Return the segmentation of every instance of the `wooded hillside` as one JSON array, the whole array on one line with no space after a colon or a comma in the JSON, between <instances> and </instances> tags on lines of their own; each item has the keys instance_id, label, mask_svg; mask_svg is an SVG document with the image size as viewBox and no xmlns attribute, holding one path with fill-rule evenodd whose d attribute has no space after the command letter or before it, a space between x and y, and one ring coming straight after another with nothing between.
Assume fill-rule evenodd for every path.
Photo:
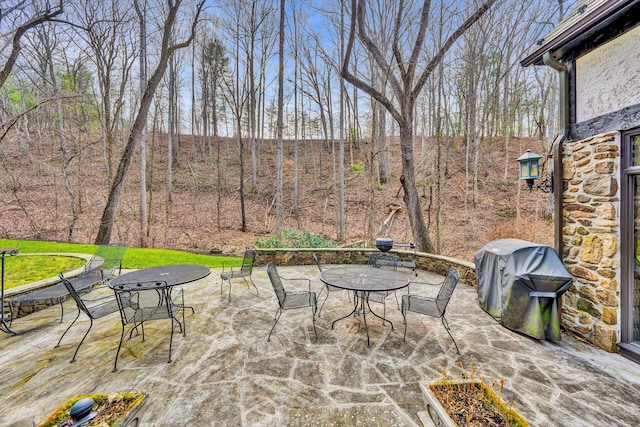
<instances>
[{"instance_id":1,"label":"wooded hillside","mask_svg":"<svg viewBox=\"0 0 640 427\"><path fill-rule=\"evenodd\" d=\"M166 137L150 135L151 160L149 178L150 246L205 252L217 248L226 253L239 253L246 246L274 231L274 141L266 141L260 149L261 171L256 192L249 191L246 198L247 232L241 233L237 145L235 141L222 139L219 144L212 144L215 152L220 149L220 192L216 162L191 159L192 147L189 136L181 136L178 160L173 173L174 184L172 202L167 201ZM548 195L537 191L530 193L517 178L517 155L540 144L531 138L514 141L513 152L507 156L498 149L483 157L476 207L470 198L465 205L464 143L457 139L447 145L442 213L439 234L433 202L433 147L429 143L417 175L430 235L434 242L439 242L439 253L472 261L474 253L488 241L505 237L517 237L553 245L552 221L545 219ZM25 154L17 141L3 144L4 168L0 194L0 235L5 238L67 240L72 219L69 194L64 187L58 160L57 144L49 138L43 138ZM391 178L387 184L379 185L367 162L368 141L352 146L353 162L346 165L346 245L373 246L369 237L389 236L400 242L412 241L400 194L398 141L391 142ZM328 145L319 141L308 141L300 151L300 209L297 216L293 210L293 175L292 144L288 142L284 164L285 188L285 203L284 227L313 233L330 240L336 240L336 197L331 184L334 167ZM109 187L100 144L94 141L80 145L69 164L68 179L71 189L77 196L77 220L74 226L72 241L93 243ZM139 240L138 179L134 173L126 180L121 209L118 215L112 241L121 241L136 246ZM505 166L509 169L508 180L503 179ZM395 206L400 208L393 216L390 212ZM132 169L138 168L136 156Z\"/></svg>"}]
</instances>

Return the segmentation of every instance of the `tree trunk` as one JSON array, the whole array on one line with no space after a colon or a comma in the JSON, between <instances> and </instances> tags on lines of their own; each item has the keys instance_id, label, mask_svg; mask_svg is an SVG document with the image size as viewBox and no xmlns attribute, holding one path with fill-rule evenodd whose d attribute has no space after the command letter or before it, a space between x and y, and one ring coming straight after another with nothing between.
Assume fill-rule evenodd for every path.
<instances>
[{"instance_id":1,"label":"tree trunk","mask_svg":"<svg viewBox=\"0 0 640 427\"><path fill-rule=\"evenodd\" d=\"M298 13L295 9L292 16L294 28L294 110L294 171L293 194L294 214L300 226L299 219L299 143L298 139L299 135L299 124L298 120L299 116L298 93L300 84L298 71L299 69L298 28L297 21Z\"/></svg>"},{"instance_id":2,"label":"tree trunk","mask_svg":"<svg viewBox=\"0 0 640 427\"><path fill-rule=\"evenodd\" d=\"M284 101L283 97L284 75L284 36L285 14L285 0L281 0L280 5L279 38L278 77L278 98L277 121L277 142L276 165L276 230L280 231L282 226L283 194L283 173L282 169L283 165L283 117Z\"/></svg>"},{"instance_id":3,"label":"tree trunk","mask_svg":"<svg viewBox=\"0 0 640 427\"><path fill-rule=\"evenodd\" d=\"M345 161L344 124L345 120L344 115L344 94L345 90L344 85L344 80L340 78L339 117L339 156L338 160L339 164L339 168L338 172L339 176L339 218L338 237L340 242L344 242L346 240L345 209L345 182L344 178L345 172ZM344 39L343 35L344 31L344 10L343 3L341 0L341 12L340 45L340 56L344 56Z\"/></svg>"},{"instance_id":4,"label":"tree trunk","mask_svg":"<svg viewBox=\"0 0 640 427\"><path fill-rule=\"evenodd\" d=\"M149 230L148 225L147 188L147 155L146 132L146 122L142 130L140 138L140 153L139 176L140 181L139 188L140 234L140 247L147 247ZM139 18L140 32L140 49L139 58L140 76L139 83L140 93L144 93L146 85L147 62L146 45L146 8L139 8L138 0L134 0L134 5Z\"/></svg>"},{"instance_id":5,"label":"tree trunk","mask_svg":"<svg viewBox=\"0 0 640 427\"><path fill-rule=\"evenodd\" d=\"M172 202L172 181L173 179L172 172L174 160L175 141L174 143L175 133L175 110L176 106L175 91L175 62L172 57L169 62L168 100L167 140L167 178L166 189L168 202Z\"/></svg>"},{"instance_id":6,"label":"tree trunk","mask_svg":"<svg viewBox=\"0 0 640 427\"><path fill-rule=\"evenodd\" d=\"M241 229L242 233L247 231L246 220L245 197L244 184L244 174L245 170L244 163L244 142L242 136L241 117L238 117L237 124L237 138L239 154L240 170L240 176L239 191L241 210Z\"/></svg>"},{"instance_id":7,"label":"tree trunk","mask_svg":"<svg viewBox=\"0 0 640 427\"><path fill-rule=\"evenodd\" d=\"M387 113L384 107L375 100L372 102L376 103L375 113L377 117L376 144L378 156L379 183L383 184L387 183L389 178L389 158L386 143L386 117Z\"/></svg>"},{"instance_id":8,"label":"tree trunk","mask_svg":"<svg viewBox=\"0 0 640 427\"><path fill-rule=\"evenodd\" d=\"M250 131L251 170L251 191L255 191L257 186L257 165L256 142L256 95L254 63L255 36L252 34L250 42L250 49L248 50L247 65L249 69L249 109Z\"/></svg>"},{"instance_id":9,"label":"tree trunk","mask_svg":"<svg viewBox=\"0 0 640 427\"><path fill-rule=\"evenodd\" d=\"M426 228L418 193L416 188L413 156L413 129L411 121L400 124L400 139L402 155L402 175L400 179L403 187L404 193L403 199L406 206L412 232L415 240L416 248L420 251L433 253L434 249Z\"/></svg>"}]
</instances>

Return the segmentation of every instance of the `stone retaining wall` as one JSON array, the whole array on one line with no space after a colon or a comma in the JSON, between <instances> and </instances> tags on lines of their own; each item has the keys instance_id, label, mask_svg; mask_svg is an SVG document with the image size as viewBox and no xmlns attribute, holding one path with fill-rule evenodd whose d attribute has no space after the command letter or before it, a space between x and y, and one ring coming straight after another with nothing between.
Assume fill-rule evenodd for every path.
<instances>
[{"instance_id":1,"label":"stone retaining wall","mask_svg":"<svg viewBox=\"0 0 640 427\"><path fill-rule=\"evenodd\" d=\"M368 262L369 253L378 251L372 248L364 249L340 248L318 249L257 249L256 265L265 265L269 262L274 262L279 265L310 265L314 262L312 257L313 253L319 253L324 264L364 264ZM457 267L460 272L460 281L476 287L475 264L451 258L425 253L409 251L390 250L403 261L413 261L419 269L445 275L450 265ZM17 318L58 303L58 300L52 300L41 304L15 308L13 315ZM41 283L24 287L20 289L13 289L7 300L22 294L34 291L55 283L51 282L47 284ZM9 317L9 308L7 303L6 313Z\"/></svg>"},{"instance_id":2,"label":"stone retaining wall","mask_svg":"<svg viewBox=\"0 0 640 427\"><path fill-rule=\"evenodd\" d=\"M619 244L620 228L620 201L618 176L620 171L620 136L616 131L565 144L563 156L564 180L563 210L564 226L562 235L564 249L563 260L568 270L574 277L574 284L563 297L562 317L564 326L596 346L611 352L615 352L620 333L619 320L620 295L619 290L620 260Z\"/></svg>"},{"instance_id":3,"label":"stone retaining wall","mask_svg":"<svg viewBox=\"0 0 640 427\"><path fill-rule=\"evenodd\" d=\"M60 279L56 276L47 278L31 283L5 290L3 303L5 307L5 321L8 322L54 305L59 304L60 299L43 299L41 303L37 303L26 305L10 306L9 301L16 297L32 293L60 283ZM86 264L91 260L92 254L68 253L25 253L16 256L63 256L83 259L85 263L84 265L75 269L65 273L65 277L72 278L79 276L84 271ZM66 295L61 298L63 301L71 297Z\"/></svg>"},{"instance_id":4,"label":"stone retaining wall","mask_svg":"<svg viewBox=\"0 0 640 427\"><path fill-rule=\"evenodd\" d=\"M312 256L314 252L319 254L323 264L367 264L370 252L379 252L375 249L371 248L356 249L352 248L325 248L321 249L257 249L256 264L265 265L271 261L279 265L309 265L314 263ZM425 253L392 249L390 252L399 257L401 261L411 261L416 263L416 267L422 270L436 273L445 276L449 266L455 266L460 272L460 281L476 287L476 281L475 264L447 257Z\"/></svg>"}]
</instances>

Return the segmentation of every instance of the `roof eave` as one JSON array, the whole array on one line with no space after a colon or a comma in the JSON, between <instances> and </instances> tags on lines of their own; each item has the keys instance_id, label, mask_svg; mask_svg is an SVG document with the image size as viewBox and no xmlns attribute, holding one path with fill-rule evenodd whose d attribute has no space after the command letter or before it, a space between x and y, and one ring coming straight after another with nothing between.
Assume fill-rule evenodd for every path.
<instances>
[{"instance_id":1,"label":"roof eave","mask_svg":"<svg viewBox=\"0 0 640 427\"><path fill-rule=\"evenodd\" d=\"M520 62L523 67L534 65L544 65L543 58L544 54L548 52L552 52L552 56L556 59L560 60L562 55L559 53L561 49L571 44L577 44L583 39L587 38L589 34L603 26L603 24L609 22L611 18L638 3L640 0L629 1L615 1L607 2L584 19L563 33L548 42L543 44Z\"/></svg>"}]
</instances>

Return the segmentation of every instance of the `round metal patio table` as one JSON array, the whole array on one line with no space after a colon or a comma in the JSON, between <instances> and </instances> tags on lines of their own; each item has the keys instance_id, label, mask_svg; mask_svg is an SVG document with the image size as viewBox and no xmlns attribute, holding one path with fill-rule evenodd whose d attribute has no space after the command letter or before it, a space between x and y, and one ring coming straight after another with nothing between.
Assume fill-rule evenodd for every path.
<instances>
[{"instance_id":1,"label":"round metal patio table","mask_svg":"<svg viewBox=\"0 0 640 427\"><path fill-rule=\"evenodd\" d=\"M370 345L369 335L366 320L365 302L370 313L386 322L389 322L393 331L393 326L392 322L374 312L369 305L369 296L370 292L381 292L398 290L405 287L409 284L409 280L407 276L397 271L366 266L338 266L324 269L319 275L321 281L326 284L347 290L354 291L355 297L353 310L348 314L333 321L332 324L332 330L336 322L337 322L360 312L362 313L367 337L367 345Z\"/></svg>"},{"instance_id":2,"label":"round metal patio table","mask_svg":"<svg viewBox=\"0 0 640 427\"><path fill-rule=\"evenodd\" d=\"M112 289L135 291L158 289L158 285L166 283L167 295L169 301L171 298L171 289L176 286L187 284L201 279L209 275L211 271L208 267L200 265L190 264L179 264L146 268L126 273L111 280L108 285ZM164 300L160 297L160 304Z\"/></svg>"},{"instance_id":3,"label":"round metal patio table","mask_svg":"<svg viewBox=\"0 0 640 427\"><path fill-rule=\"evenodd\" d=\"M116 292L116 296L120 293L128 293L155 290L158 294L158 300L156 310L165 304L169 314L172 318L171 327L171 336L169 344L169 362L171 362L171 352L174 329L174 321L179 324L184 336L186 332L186 324L181 323L179 319L173 314L170 308L173 304L171 294L173 287L190 283L202 279L210 274L210 269L204 266L192 264L183 264L179 265L171 265L147 268L126 273L111 280L108 286ZM125 331L125 321L123 320L122 334L116 355L116 360L114 364L114 373L117 369L117 361ZM183 300L181 306L184 321L184 309L189 308L194 311L192 307L186 307ZM144 313L143 318L140 322L143 326L143 342L144 340ZM120 310L123 317L123 309L119 300ZM144 306L139 309L145 311ZM137 324L133 324L136 329Z\"/></svg>"},{"instance_id":4,"label":"round metal patio table","mask_svg":"<svg viewBox=\"0 0 640 427\"><path fill-rule=\"evenodd\" d=\"M126 273L113 279L109 283L109 287L113 289L120 285L129 284L137 282L142 283L149 283L155 281L161 281L166 283L168 287L172 287L189 283L199 280L209 275L211 271L208 267L200 265L190 264L180 264L147 268Z\"/></svg>"}]
</instances>

